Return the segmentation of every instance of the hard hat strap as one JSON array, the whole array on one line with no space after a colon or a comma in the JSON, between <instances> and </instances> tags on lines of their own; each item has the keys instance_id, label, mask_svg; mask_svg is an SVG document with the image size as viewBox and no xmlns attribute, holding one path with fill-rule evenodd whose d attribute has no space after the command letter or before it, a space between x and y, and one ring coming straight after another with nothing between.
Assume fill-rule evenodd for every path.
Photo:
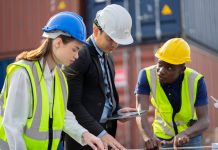
<instances>
[{"instance_id":1,"label":"hard hat strap","mask_svg":"<svg viewBox=\"0 0 218 150\"><path fill-rule=\"evenodd\" d=\"M94 23L100 31L104 31L103 30L99 24L97 18L96 20L95 18Z\"/></svg>"}]
</instances>

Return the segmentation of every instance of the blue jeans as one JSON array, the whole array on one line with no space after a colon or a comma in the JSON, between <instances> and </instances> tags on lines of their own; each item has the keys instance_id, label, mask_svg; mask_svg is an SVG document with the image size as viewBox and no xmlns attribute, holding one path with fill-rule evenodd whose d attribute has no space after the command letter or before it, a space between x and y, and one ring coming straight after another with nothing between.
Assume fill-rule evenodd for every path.
<instances>
[{"instance_id":1,"label":"blue jeans","mask_svg":"<svg viewBox=\"0 0 218 150\"><path fill-rule=\"evenodd\" d=\"M190 138L189 142L183 145L180 146L183 147L197 147L202 146L202 135L197 136L192 138ZM163 147L161 148L173 148L173 145L171 144L166 144L161 146ZM191 149L194 150L199 150L199 148L194 149L196 148Z\"/></svg>"}]
</instances>

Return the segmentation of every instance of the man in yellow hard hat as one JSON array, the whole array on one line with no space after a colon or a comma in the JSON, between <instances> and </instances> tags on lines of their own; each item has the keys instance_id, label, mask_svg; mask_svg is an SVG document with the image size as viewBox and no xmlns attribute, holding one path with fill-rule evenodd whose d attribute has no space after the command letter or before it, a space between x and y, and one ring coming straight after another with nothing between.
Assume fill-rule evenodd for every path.
<instances>
[{"instance_id":1,"label":"man in yellow hard hat","mask_svg":"<svg viewBox=\"0 0 218 150\"><path fill-rule=\"evenodd\" d=\"M185 63L191 61L190 54L190 48L187 42L181 38L172 38L165 43L156 53L155 55L158 59L157 64L143 69L139 73L138 79L135 91L136 97L136 106L138 110L148 110L150 98L151 96L151 102L155 109L155 117L152 125L153 129L149 123L147 113L144 114L136 119L137 124L145 142L145 149L157 149L161 146L166 147L180 146L185 147L192 147L201 146L202 142L202 132L207 129L209 125L208 112L208 104L207 91L204 79L201 74L190 68L186 67Z\"/></svg>"}]
</instances>

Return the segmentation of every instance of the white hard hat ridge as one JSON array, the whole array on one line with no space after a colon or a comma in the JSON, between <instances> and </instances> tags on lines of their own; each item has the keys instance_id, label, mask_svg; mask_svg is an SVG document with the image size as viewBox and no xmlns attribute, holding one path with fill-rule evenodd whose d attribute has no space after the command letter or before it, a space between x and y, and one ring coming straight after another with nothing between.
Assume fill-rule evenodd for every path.
<instances>
[{"instance_id":1,"label":"white hard hat ridge","mask_svg":"<svg viewBox=\"0 0 218 150\"><path fill-rule=\"evenodd\" d=\"M131 35L132 20L130 15L128 11L126 9L119 5L115 4L112 4L107 6L102 10L98 11L96 15L96 18L100 27L101 27L103 31L107 33L107 35L117 43L123 45L127 45L133 43L133 39Z\"/></svg>"}]
</instances>

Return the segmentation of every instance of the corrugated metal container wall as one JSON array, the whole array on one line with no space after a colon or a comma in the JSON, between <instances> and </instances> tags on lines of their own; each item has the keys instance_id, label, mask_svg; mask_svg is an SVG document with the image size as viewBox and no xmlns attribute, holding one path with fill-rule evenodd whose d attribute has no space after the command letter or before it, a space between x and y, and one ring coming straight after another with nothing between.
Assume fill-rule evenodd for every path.
<instances>
[{"instance_id":1,"label":"corrugated metal container wall","mask_svg":"<svg viewBox=\"0 0 218 150\"><path fill-rule=\"evenodd\" d=\"M116 0L87 0L86 4L87 4L86 8L87 24L88 34L89 36L92 32L92 25L97 11L102 9L108 4L118 4L122 6L128 10L129 11L132 18L132 33L133 37L137 43L145 42L150 41L158 41L175 36L179 36L181 32L180 19L180 0L175 1L169 0L163 0L165 1L159 0L150 1L148 0Z\"/></svg>"},{"instance_id":2,"label":"corrugated metal container wall","mask_svg":"<svg viewBox=\"0 0 218 150\"><path fill-rule=\"evenodd\" d=\"M179 36L181 32L180 17L180 0L173 1L171 0L155 0L151 1L147 0L129 0L130 4L129 5L130 13L133 19L133 35L137 42L155 41L159 41L170 38L171 37Z\"/></svg>"},{"instance_id":3,"label":"corrugated metal container wall","mask_svg":"<svg viewBox=\"0 0 218 150\"><path fill-rule=\"evenodd\" d=\"M209 110L210 126L205 134L206 139L205 140L205 145L209 145L214 142L217 142L218 140L218 116L217 118L218 110L214 106L214 101L209 97L211 96L216 97L214 98L218 99L218 86L217 82L218 66L218 54L216 53L211 53L211 50L201 46L201 45L198 44L193 42L191 43L190 41L191 45L191 50L192 63L188 65L195 69L199 72L203 74L206 82L208 92L209 104Z\"/></svg>"},{"instance_id":4,"label":"corrugated metal container wall","mask_svg":"<svg viewBox=\"0 0 218 150\"><path fill-rule=\"evenodd\" d=\"M218 16L217 18L218 11L217 9L218 5L218 1L216 0L211 0L207 1L203 0L182 0L181 3L182 10L181 13L182 14L183 30L184 34L193 39L213 49L218 52L218 24Z\"/></svg>"},{"instance_id":5,"label":"corrugated metal container wall","mask_svg":"<svg viewBox=\"0 0 218 150\"><path fill-rule=\"evenodd\" d=\"M18 1L10 0L0 0L0 18L1 22L0 27L0 59L9 57L13 57L23 50L28 50L37 47L40 43L42 33L41 28L45 25L47 21L53 14L57 12L66 10L78 12L78 13L82 12L83 8L81 5L83 5L82 0L73 0L75 1L67 0L39 0L35 1L25 0L16 0Z\"/></svg>"}]
</instances>

